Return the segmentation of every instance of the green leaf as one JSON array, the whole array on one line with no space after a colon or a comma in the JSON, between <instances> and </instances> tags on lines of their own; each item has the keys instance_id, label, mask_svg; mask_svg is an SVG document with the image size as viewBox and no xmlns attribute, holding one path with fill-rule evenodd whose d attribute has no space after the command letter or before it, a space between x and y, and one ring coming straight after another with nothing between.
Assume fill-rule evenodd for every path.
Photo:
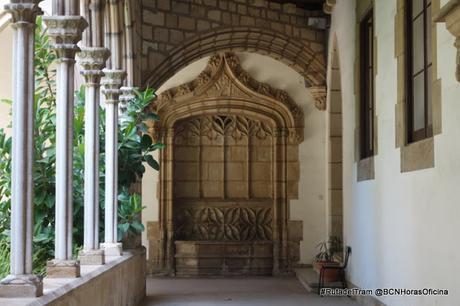
<instances>
[{"instance_id":1,"label":"green leaf","mask_svg":"<svg viewBox=\"0 0 460 306\"><path fill-rule=\"evenodd\" d=\"M158 163L151 155L148 155L144 157L145 161L147 162L149 166L158 171L159 171L160 167Z\"/></svg>"},{"instance_id":2,"label":"green leaf","mask_svg":"<svg viewBox=\"0 0 460 306\"><path fill-rule=\"evenodd\" d=\"M152 141L151 137L147 134L144 134L141 139L142 148L147 148L151 146L152 145Z\"/></svg>"}]
</instances>

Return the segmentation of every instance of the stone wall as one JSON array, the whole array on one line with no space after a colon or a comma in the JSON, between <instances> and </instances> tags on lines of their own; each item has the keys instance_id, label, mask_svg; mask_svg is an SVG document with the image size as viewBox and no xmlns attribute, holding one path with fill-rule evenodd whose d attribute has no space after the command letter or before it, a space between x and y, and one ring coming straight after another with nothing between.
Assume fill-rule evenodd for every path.
<instances>
[{"instance_id":1,"label":"stone wall","mask_svg":"<svg viewBox=\"0 0 460 306\"><path fill-rule=\"evenodd\" d=\"M145 248L133 250L125 250L121 257L106 256L106 265L96 266L81 266L81 277L75 279L69 278L44 278L43 282L44 286L44 295L38 298L8 299L0 298L0 305L29 306L38 306L42 305L53 306L79 306L83 305L112 306L137 306L142 302L146 295L146 265Z\"/></svg>"},{"instance_id":2,"label":"stone wall","mask_svg":"<svg viewBox=\"0 0 460 306\"><path fill-rule=\"evenodd\" d=\"M396 41L401 38L402 23L396 19L401 16L401 1L374 1L374 15L378 70L375 80L375 107L378 131L378 155L374 157L375 171L373 180L359 181L354 136L356 117L355 108L357 101L354 91L354 60L356 56L355 41L356 1L342 0L337 2L332 15L330 51L332 55L332 38L336 36L340 58L343 128L343 167L344 171L343 190L344 242L353 248L347 268L347 279L359 288L436 288L449 290L448 296L383 296L378 299L386 305L459 305L460 293L458 289L458 274L451 272L460 270L460 262L456 259L460 251L458 244L451 242L457 240L460 227L458 220L460 190L458 186L460 167L460 121L457 116L460 112L460 87L455 78L456 59L455 37L447 31L444 24L434 25L437 38L433 41L437 54L437 76L433 80L442 79L440 88L442 100L433 98L434 103L441 103L442 132L434 136L434 164L431 168L401 173L405 157L401 155L403 148L395 145L399 141L397 124L400 119L395 111L401 104L401 83L398 79L402 66L394 54L401 47ZM433 92L438 85L432 84Z\"/></svg>"},{"instance_id":3,"label":"stone wall","mask_svg":"<svg viewBox=\"0 0 460 306\"><path fill-rule=\"evenodd\" d=\"M157 88L178 70L198 58L220 51L236 50L241 51L245 50L259 52L278 58L292 66L308 80L311 85L322 85L325 80L324 56L325 32L307 26L308 16L316 13L297 8L292 4L281 4L264 0L172 0L142 0L142 15L142 79L144 85L150 85Z\"/></svg>"}]
</instances>

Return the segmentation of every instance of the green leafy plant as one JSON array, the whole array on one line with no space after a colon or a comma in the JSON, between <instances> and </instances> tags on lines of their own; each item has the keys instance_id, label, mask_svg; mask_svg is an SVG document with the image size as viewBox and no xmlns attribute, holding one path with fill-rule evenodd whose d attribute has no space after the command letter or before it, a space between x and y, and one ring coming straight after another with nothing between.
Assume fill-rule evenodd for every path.
<instances>
[{"instance_id":1,"label":"green leafy plant","mask_svg":"<svg viewBox=\"0 0 460 306\"><path fill-rule=\"evenodd\" d=\"M141 198L138 193L130 194L127 188L125 186L119 194L118 198L119 202L118 214L119 218L118 229L118 237L125 237L130 235L134 235L140 233L144 230L144 226L139 218L141 213L144 208L141 203Z\"/></svg>"},{"instance_id":2,"label":"green leafy plant","mask_svg":"<svg viewBox=\"0 0 460 306\"><path fill-rule=\"evenodd\" d=\"M316 247L318 249L318 253L315 256L315 261L319 261L318 262L322 261L329 262L333 261L334 255L335 255L343 251L342 241L339 237L335 236L331 236L328 241L323 241L319 243Z\"/></svg>"}]
</instances>

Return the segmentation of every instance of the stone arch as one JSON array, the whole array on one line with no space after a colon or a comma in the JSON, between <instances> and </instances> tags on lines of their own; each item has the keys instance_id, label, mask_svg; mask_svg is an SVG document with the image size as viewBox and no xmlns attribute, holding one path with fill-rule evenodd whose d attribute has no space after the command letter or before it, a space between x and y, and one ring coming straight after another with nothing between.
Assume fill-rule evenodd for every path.
<instances>
[{"instance_id":1,"label":"stone arch","mask_svg":"<svg viewBox=\"0 0 460 306\"><path fill-rule=\"evenodd\" d=\"M228 27L199 34L189 39L169 52L169 56L164 58L161 62L157 63L156 68L146 80L144 85L157 87L172 76L180 69L200 58L220 52L231 51L246 51L260 53L281 61L291 67L304 77L310 86L315 86L324 85L325 81L325 67L323 55L313 51L308 44L272 30L266 29L243 27Z\"/></svg>"},{"instance_id":2,"label":"stone arch","mask_svg":"<svg viewBox=\"0 0 460 306\"><path fill-rule=\"evenodd\" d=\"M303 141L304 116L302 111L291 99L286 92L257 81L241 68L237 56L232 53L222 53L212 57L204 71L193 81L168 90L159 95L158 99L150 105L150 109L156 111L161 119L152 126L151 134L167 145L160 153L160 182L158 195L160 208L160 219L157 229L154 254L152 258L153 266L152 272L175 273L182 262L179 255L185 244L187 250L197 249L203 237L192 236L182 241L175 239L181 235L177 225L182 223L184 209L195 209L192 215L214 209L226 215L227 211L245 214L247 209L257 211L254 216L271 215L264 219L264 228L270 233L265 236L248 239L245 234L237 230L235 236L227 239L235 239L233 246L258 250L266 255L265 262L269 259L270 263L262 270L252 266L253 258L248 259L249 264L242 269L250 273L279 273L291 270L299 258L299 237L290 233L290 227L298 227L298 221L293 223L289 219L289 199L297 197L293 190L297 190L298 178L298 161L293 162L287 158L288 151L298 150L298 144ZM201 130L209 132L217 121L227 122L221 127L222 139L215 143L208 144L217 150L222 150L223 174L213 181L207 181L209 173L204 180L200 169L209 169L209 165L203 165L203 157L188 163L198 164L198 184L196 178L190 180L194 188L185 188L183 182L175 180L175 176L184 161L192 156L208 156L204 153L179 155L179 150L183 150L185 145L179 141L182 133L198 129L198 143L193 141L193 151L198 146L199 152L205 152L202 145ZM246 160L237 158L238 162L245 165L247 173L242 181L238 181L239 187L233 190L226 180L227 155L226 136L233 142L234 133L254 139L235 145L244 151ZM252 167L250 156L259 156L257 151L265 149L264 166L258 169L269 169L265 179ZM194 271L199 274L198 267L187 266L186 271ZM208 191L210 184L217 184L216 190ZM222 243L221 247L225 248L224 241L213 241L211 245ZM228 207L228 201L237 203L235 207ZM203 203L210 199L210 204L204 208ZM200 262L201 258L195 258L193 262ZM255 220L254 224L260 224L261 220ZM236 163L229 157L231 165ZM207 235L215 231L206 231ZM190 140L187 135L187 146ZM225 257L224 262L231 260ZM207 138L206 142L213 142ZM200 249L207 248L200 245ZM232 131L229 135L227 129ZM237 223L238 218L233 218Z\"/></svg>"},{"instance_id":3,"label":"stone arch","mask_svg":"<svg viewBox=\"0 0 460 306\"><path fill-rule=\"evenodd\" d=\"M329 108L328 106L329 122L328 126L329 134L329 206L329 235L335 237L342 239L343 233L343 153L343 140L342 135L343 131L342 120L342 100L341 81L340 68L339 51L337 48L337 38L334 36L331 54L329 93Z\"/></svg>"},{"instance_id":4,"label":"stone arch","mask_svg":"<svg viewBox=\"0 0 460 306\"><path fill-rule=\"evenodd\" d=\"M178 2L173 6L168 0L159 0L151 3L143 2L140 6L142 13L139 17L142 30L142 55L137 61L142 73L142 86L158 88L180 69L201 58L220 52L244 51L267 55L286 64L303 76L313 95L318 109L325 110L326 84L325 46L327 33L325 29L313 28L308 25L309 17L324 17L323 12L306 10L290 3L282 4L264 0L240 2L230 1L194 1Z\"/></svg>"}]
</instances>

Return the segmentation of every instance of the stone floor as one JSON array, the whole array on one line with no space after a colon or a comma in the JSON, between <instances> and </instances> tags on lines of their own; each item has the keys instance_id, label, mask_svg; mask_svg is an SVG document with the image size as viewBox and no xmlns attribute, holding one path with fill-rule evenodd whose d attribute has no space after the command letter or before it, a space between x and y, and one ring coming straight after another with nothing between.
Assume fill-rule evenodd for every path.
<instances>
[{"instance_id":1,"label":"stone floor","mask_svg":"<svg viewBox=\"0 0 460 306\"><path fill-rule=\"evenodd\" d=\"M359 305L353 300L346 297L320 297L316 294L307 292L297 279L293 277L286 278L263 277L259 278L243 278L209 279L165 278L147 278L147 298L142 306L171 306L175 305L180 306L212 306L216 305L231 306L314 306L328 306Z\"/></svg>"}]
</instances>

